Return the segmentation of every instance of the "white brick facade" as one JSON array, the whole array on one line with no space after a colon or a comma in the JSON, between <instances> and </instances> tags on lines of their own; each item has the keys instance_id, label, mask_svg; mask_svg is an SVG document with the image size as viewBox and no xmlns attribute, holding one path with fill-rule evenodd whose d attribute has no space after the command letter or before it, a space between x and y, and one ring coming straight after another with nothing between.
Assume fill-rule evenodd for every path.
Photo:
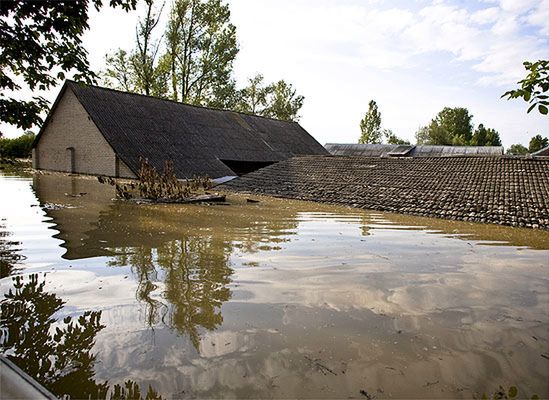
<instances>
[{"instance_id":1,"label":"white brick facade","mask_svg":"<svg viewBox=\"0 0 549 400\"><path fill-rule=\"evenodd\" d=\"M33 150L33 167L38 169L97 175L116 176L130 178L135 178L135 176L123 161L119 160L112 148L105 139L91 119L70 88L67 88L47 124L36 146Z\"/></svg>"}]
</instances>

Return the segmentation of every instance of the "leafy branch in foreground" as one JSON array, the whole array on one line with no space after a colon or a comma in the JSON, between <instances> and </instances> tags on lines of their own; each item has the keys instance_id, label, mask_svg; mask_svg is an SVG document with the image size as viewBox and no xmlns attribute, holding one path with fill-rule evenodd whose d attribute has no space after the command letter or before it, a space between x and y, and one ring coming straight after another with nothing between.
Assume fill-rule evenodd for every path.
<instances>
[{"instance_id":1,"label":"leafy branch in foreground","mask_svg":"<svg viewBox=\"0 0 549 400\"><path fill-rule=\"evenodd\" d=\"M501 97L509 99L521 98L530 104L527 113L530 113L536 106L541 114L546 115L548 114L549 104L549 95L545 94L549 91L549 60L539 60L533 63L527 61L523 63L525 69L529 72L525 79L519 81L520 87L519 89L511 90L504 93Z\"/></svg>"},{"instance_id":2,"label":"leafy branch in foreground","mask_svg":"<svg viewBox=\"0 0 549 400\"><path fill-rule=\"evenodd\" d=\"M85 31L89 29L88 14L90 3L98 11L102 6L102 0L76 0L72 1L0 1L0 122L5 122L26 130L42 122L40 114L48 109L48 102L42 96L34 95L31 100L24 101L17 98L17 92L22 90L22 81L33 93L49 89L65 78L65 73L73 71L75 80L90 83L95 81L96 76L90 69L87 53L82 44L82 37ZM121 6L126 11L135 9L137 0L108 0L111 7Z\"/></svg>"}]
</instances>

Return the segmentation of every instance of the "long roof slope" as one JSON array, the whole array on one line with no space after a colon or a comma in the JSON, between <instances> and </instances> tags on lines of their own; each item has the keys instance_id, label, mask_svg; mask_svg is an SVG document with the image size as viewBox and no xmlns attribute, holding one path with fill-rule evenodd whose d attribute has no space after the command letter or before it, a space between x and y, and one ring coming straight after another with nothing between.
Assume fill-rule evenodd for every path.
<instances>
[{"instance_id":1,"label":"long roof slope","mask_svg":"<svg viewBox=\"0 0 549 400\"><path fill-rule=\"evenodd\" d=\"M93 86L85 86L72 81L67 81L58 99L62 97L64 90L70 87L102 134L115 151L134 173L138 172L140 165L140 157L146 157L155 167L161 168L165 160L172 159L177 177L191 177L195 175L207 175L214 178L236 174L220 160L265 162L274 162L284 160L295 155L327 154L327 150L297 123L278 120L224 110L194 106L163 99ZM54 112L55 104L50 114Z\"/></svg>"}]
</instances>

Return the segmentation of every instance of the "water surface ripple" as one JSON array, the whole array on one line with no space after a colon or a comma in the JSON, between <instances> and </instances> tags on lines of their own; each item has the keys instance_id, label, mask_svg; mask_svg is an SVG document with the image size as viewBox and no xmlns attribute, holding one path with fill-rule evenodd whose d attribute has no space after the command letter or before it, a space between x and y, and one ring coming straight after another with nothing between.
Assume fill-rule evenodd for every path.
<instances>
[{"instance_id":1,"label":"water surface ripple","mask_svg":"<svg viewBox=\"0 0 549 400\"><path fill-rule=\"evenodd\" d=\"M549 232L405 216L285 200L261 198L259 203L247 203L245 197L229 195L230 205L138 205L114 200L114 189L89 178L40 173L32 177L0 176L0 243L2 307L0 340L3 352L58 395L75 397L111 397L116 390L172 398L468 398L493 393L500 387L518 386L520 395L549 397Z\"/></svg>"}]
</instances>

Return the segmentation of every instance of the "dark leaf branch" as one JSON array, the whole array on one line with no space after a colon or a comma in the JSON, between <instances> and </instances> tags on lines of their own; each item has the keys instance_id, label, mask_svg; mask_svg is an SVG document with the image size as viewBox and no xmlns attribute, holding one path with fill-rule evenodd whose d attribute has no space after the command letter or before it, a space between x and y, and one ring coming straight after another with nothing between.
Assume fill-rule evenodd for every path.
<instances>
[{"instance_id":1,"label":"dark leaf branch","mask_svg":"<svg viewBox=\"0 0 549 400\"><path fill-rule=\"evenodd\" d=\"M517 83L521 86L518 89L507 91L500 97L504 98L511 99L521 98L529 104L527 111L529 114L535 107L543 115L547 115L549 110L549 95L545 94L549 91L549 60L539 60L533 63L528 61L522 63L529 74L525 78Z\"/></svg>"},{"instance_id":2,"label":"dark leaf branch","mask_svg":"<svg viewBox=\"0 0 549 400\"><path fill-rule=\"evenodd\" d=\"M76 0L67 2L49 1L0 1L0 121L25 129L42 122L42 116L49 106L43 98L34 96L31 100L20 100L10 93L22 89L22 82L32 91L50 89L64 79L66 73L74 74L74 79L90 84L96 81L97 75L90 69L86 51L82 45L82 36L88 28L88 5L92 4L98 11L104 3L100 0ZM135 9L137 0L110 0L109 5L113 7L121 7L125 10Z\"/></svg>"}]
</instances>

